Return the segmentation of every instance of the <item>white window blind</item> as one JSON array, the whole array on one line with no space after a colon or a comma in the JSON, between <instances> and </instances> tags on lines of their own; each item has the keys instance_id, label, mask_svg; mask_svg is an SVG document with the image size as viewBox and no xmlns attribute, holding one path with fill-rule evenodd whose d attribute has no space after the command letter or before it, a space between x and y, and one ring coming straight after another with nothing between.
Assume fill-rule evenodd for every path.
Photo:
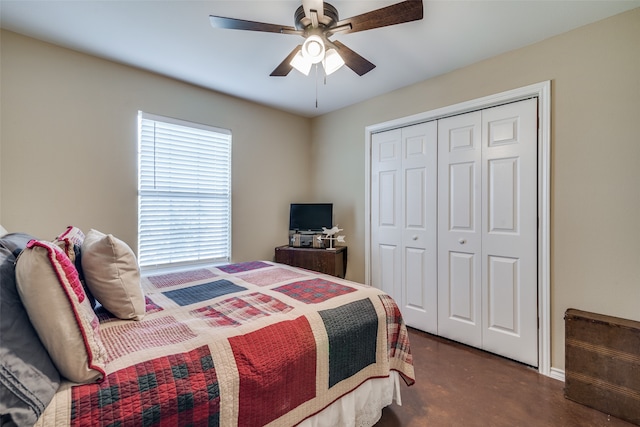
<instances>
[{"instance_id":1,"label":"white window blind","mask_svg":"<svg viewBox=\"0 0 640 427\"><path fill-rule=\"evenodd\" d=\"M231 135L230 131L139 112L139 178L138 259L140 266L150 268L202 262L226 262L230 260L231 224Z\"/></svg>"}]
</instances>

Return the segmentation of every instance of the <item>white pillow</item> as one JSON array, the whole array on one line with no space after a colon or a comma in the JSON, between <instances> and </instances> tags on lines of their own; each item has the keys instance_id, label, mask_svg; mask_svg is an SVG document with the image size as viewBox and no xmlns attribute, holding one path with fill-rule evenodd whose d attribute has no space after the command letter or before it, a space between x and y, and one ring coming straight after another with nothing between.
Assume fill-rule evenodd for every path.
<instances>
[{"instance_id":1,"label":"white pillow","mask_svg":"<svg viewBox=\"0 0 640 427\"><path fill-rule=\"evenodd\" d=\"M128 245L110 234L106 235L96 230L91 229L87 234L82 245L81 254L81 263L86 284L93 295L107 310L120 319L126 319L141 320L145 314L145 299L140 280L140 273L135 255Z\"/></svg>"},{"instance_id":2,"label":"white pillow","mask_svg":"<svg viewBox=\"0 0 640 427\"><path fill-rule=\"evenodd\" d=\"M16 278L18 292L33 325L54 363L62 375L74 382L84 383L102 379L107 358L99 333L99 322L80 283L75 267L59 247L49 242L31 240L16 261Z\"/></svg>"},{"instance_id":3,"label":"white pillow","mask_svg":"<svg viewBox=\"0 0 640 427\"><path fill-rule=\"evenodd\" d=\"M8 234L8 232L5 228L0 225L0 236L4 236L4 235Z\"/></svg>"}]
</instances>

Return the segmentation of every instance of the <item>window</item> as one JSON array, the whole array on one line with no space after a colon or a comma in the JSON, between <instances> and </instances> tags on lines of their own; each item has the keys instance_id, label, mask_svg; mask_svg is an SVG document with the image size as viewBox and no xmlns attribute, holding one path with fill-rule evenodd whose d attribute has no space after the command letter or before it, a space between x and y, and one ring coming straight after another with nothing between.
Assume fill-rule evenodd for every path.
<instances>
[{"instance_id":1,"label":"window","mask_svg":"<svg viewBox=\"0 0 640 427\"><path fill-rule=\"evenodd\" d=\"M202 262L226 262L230 261L231 221L231 136L230 131L139 112L139 174L138 189L139 193L138 220L138 260L141 268L163 267Z\"/></svg>"}]
</instances>

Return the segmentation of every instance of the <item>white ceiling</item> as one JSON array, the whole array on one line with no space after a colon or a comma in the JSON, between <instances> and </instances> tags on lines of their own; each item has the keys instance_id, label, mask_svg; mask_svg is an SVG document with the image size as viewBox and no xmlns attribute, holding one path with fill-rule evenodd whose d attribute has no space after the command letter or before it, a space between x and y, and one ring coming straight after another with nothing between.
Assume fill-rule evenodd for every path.
<instances>
[{"instance_id":1,"label":"white ceiling","mask_svg":"<svg viewBox=\"0 0 640 427\"><path fill-rule=\"evenodd\" d=\"M309 117L320 115L550 37L572 29L640 6L640 0L424 0L424 20L350 34L337 34L331 39L340 41L376 65L375 69L361 77L345 67L327 78L326 84L311 73L307 78L293 69L287 77L269 77L270 73L302 39L298 36L211 28L208 18L209 14L290 26L294 25L294 12L301 0L270 1L266 0L204 1L176 0L78 0L68 1L0 0L0 23L2 28L69 48L158 73L210 89ZM330 0L343 19L395 3L399 1Z\"/></svg>"}]
</instances>

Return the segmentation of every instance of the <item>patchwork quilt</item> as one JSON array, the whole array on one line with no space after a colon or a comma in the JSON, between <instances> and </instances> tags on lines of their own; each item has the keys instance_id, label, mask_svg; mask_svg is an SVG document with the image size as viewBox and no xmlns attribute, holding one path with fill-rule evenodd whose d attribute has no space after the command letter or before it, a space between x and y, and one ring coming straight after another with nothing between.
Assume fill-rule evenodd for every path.
<instances>
[{"instance_id":1,"label":"patchwork quilt","mask_svg":"<svg viewBox=\"0 0 640 427\"><path fill-rule=\"evenodd\" d=\"M318 273L264 261L256 261L142 277L148 312L142 321L119 320L100 308L101 336L109 356L105 379L101 383L82 385L64 382L37 425L106 426L287 426L294 425L317 413L370 378L386 377L395 369L409 386L414 382L414 371L406 328L395 302L380 290Z\"/></svg>"}]
</instances>

